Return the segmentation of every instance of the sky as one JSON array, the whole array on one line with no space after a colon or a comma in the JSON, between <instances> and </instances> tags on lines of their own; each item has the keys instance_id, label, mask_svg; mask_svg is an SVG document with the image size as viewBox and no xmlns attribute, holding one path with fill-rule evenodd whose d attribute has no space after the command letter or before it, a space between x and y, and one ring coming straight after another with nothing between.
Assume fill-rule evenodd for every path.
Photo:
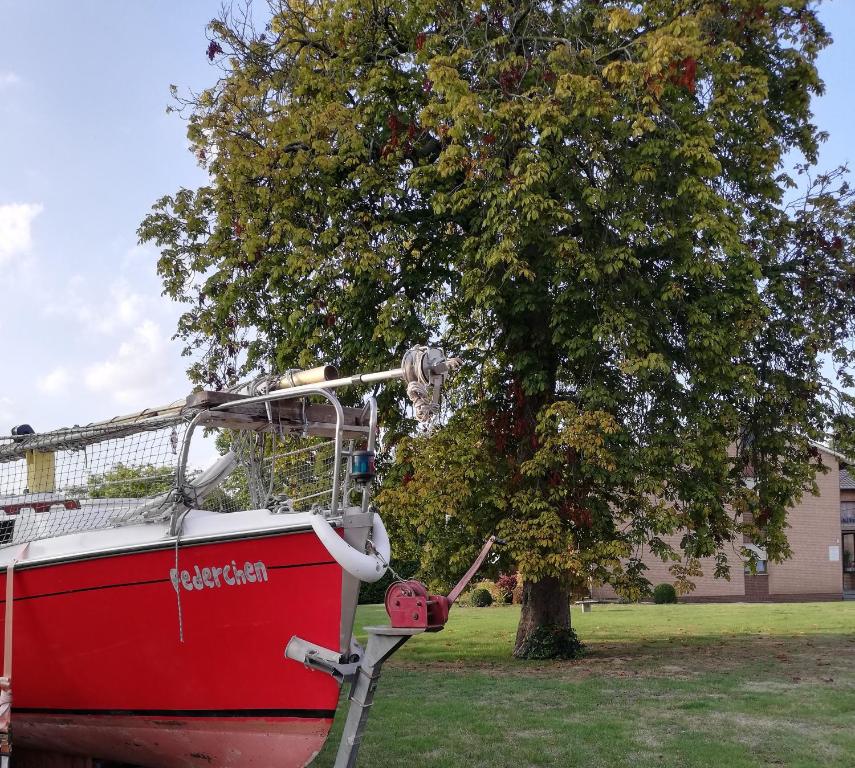
<instances>
[{"instance_id":1,"label":"sky","mask_svg":"<svg viewBox=\"0 0 855 768\"><path fill-rule=\"evenodd\" d=\"M136 228L155 200L182 187L199 185L205 178L188 149L183 120L167 112L170 84L197 91L213 82L217 74L206 59L205 25L219 11L220 0L39 0L0 0L0 369L0 434L25 421L38 431L110 417L176 400L190 391L181 344L171 339L180 308L161 296L154 247L137 245ZM855 123L855 102L850 91L854 57L849 42L855 38L855 0L833 0L822 5L821 16L837 42L823 53L818 66L826 84L826 94L814 103L815 123L831 135L821 151L821 166L828 167L855 160L852 127Z\"/></svg>"},{"instance_id":2,"label":"sky","mask_svg":"<svg viewBox=\"0 0 855 768\"><path fill-rule=\"evenodd\" d=\"M108 417L175 400L189 392L180 344L171 340L180 309L161 295L154 248L137 246L136 229L155 199L182 186L194 186L205 180L186 144L184 122L176 115L166 115L170 84L200 90L216 76L205 56L205 25L219 8L218 2L150 0L143 2L0 0L0 349L0 435L24 421L41 430Z\"/></svg>"}]
</instances>

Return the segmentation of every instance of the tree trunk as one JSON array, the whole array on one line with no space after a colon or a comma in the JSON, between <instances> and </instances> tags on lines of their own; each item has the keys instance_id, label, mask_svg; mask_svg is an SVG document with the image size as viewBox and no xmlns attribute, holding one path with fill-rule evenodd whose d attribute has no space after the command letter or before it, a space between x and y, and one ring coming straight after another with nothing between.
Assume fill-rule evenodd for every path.
<instances>
[{"instance_id":1,"label":"tree trunk","mask_svg":"<svg viewBox=\"0 0 855 768\"><path fill-rule=\"evenodd\" d=\"M521 605L522 609L515 642L514 655L520 656L527 640L538 627L550 627L569 633L571 628L570 613L570 603L572 587L570 579L562 579L554 577L545 577L536 582L524 580Z\"/></svg>"}]
</instances>

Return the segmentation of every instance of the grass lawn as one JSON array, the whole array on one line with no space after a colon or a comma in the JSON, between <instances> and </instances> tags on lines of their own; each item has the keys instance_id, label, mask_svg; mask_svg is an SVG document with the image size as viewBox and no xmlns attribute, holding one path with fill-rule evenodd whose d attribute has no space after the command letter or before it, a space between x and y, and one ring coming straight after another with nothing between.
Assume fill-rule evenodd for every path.
<instances>
[{"instance_id":1,"label":"grass lawn","mask_svg":"<svg viewBox=\"0 0 855 768\"><path fill-rule=\"evenodd\" d=\"M360 765L378 768L568 766L696 767L819 766L855 767L855 601L846 603L641 606L595 606L591 613L573 612L574 627L588 647L588 656L577 662L518 662L509 657L519 612L517 607L455 608L444 632L415 637L386 664L360 755ZM345 707L341 707L333 735L312 768L331 768ZM381 606L361 607L356 626L387 623Z\"/></svg>"}]
</instances>

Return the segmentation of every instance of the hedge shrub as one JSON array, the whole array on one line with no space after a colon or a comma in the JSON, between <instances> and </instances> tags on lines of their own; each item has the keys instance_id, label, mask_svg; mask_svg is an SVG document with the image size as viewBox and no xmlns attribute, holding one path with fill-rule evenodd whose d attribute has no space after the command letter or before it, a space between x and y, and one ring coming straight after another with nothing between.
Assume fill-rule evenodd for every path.
<instances>
[{"instance_id":1,"label":"hedge shrub","mask_svg":"<svg viewBox=\"0 0 855 768\"><path fill-rule=\"evenodd\" d=\"M673 585L668 583L663 583L658 585L657 585L653 591L653 596L655 604L670 604L677 603L677 596L676 591Z\"/></svg>"},{"instance_id":2,"label":"hedge shrub","mask_svg":"<svg viewBox=\"0 0 855 768\"><path fill-rule=\"evenodd\" d=\"M487 607L493 604L493 597L487 589L483 588L478 588L473 591L472 596L472 605L475 607Z\"/></svg>"}]
</instances>

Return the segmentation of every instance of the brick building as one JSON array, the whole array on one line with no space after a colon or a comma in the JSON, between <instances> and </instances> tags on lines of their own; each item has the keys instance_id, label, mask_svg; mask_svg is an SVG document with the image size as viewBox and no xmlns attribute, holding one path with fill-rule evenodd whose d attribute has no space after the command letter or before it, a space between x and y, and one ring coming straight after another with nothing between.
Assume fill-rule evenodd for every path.
<instances>
[{"instance_id":1,"label":"brick building","mask_svg":"<svg viewBox=\"0 0 855 768\"><path fill-rule=\"evenodd\" d=\"M816 446L821 450L823 463L830 469L827 473L817 475L818 494L806 496L788 512L788 540L794 555L783 563L766 563L762 549L751 546L760 559L756 574L747 573L736 543L727 553L730 569L730 580L713 578L714 562L712 558L701 559L704 576L693 578L696 590L680 599L685 602L696 601L720 602L735 601L801 601L855 599L855 471L852 475L840 466L844 457L823 446ZM669 565L652 555L643 558L648 568L646 574L652 585L674 581L668 570ZM607 584L593 587L593 597L600 599L616 598L615 592ZM679 544L680 535L665 539L676 548Z\"/></svg>"}]
</instances>

